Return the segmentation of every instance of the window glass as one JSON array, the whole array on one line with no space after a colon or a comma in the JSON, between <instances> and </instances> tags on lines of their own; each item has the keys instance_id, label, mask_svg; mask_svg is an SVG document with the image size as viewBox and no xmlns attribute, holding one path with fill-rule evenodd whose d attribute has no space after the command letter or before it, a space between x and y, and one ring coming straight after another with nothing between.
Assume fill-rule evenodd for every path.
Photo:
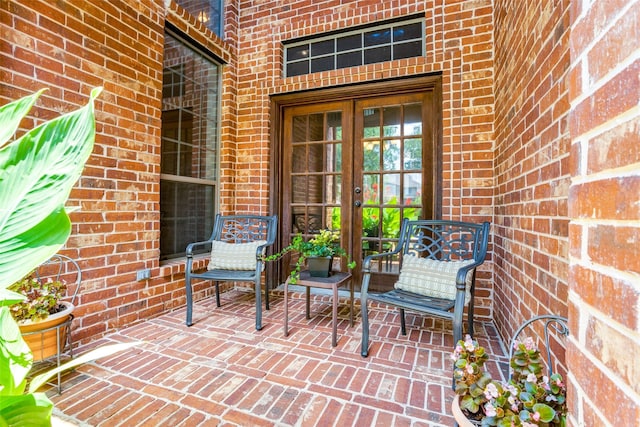
<instances>
[{"instance_id":1,"label":"window glass","mask_svg":"<svg viewBox=\"0 0 640 427\"><path fill-rule=\"evenodd\" d=\"M223 12L224 0L175 0L176 4L177 4L184 9L213 32L222 38L223 18Z\"/></svg>"},{"instance_id":2,"label":"window glass","mask_svg":"<svg viewBox=\"0 0 640 427\"><path fill-rule=\"evenodd\" d=\"M284 72L287 77L376 63L397 59L416 57L424 54L424 33L423 18L412 17L402 22L388 23L362 27L358 29L348 29L340 32L321 35L314 39L295 42L284 42L285 52Z\"/></svg>"},{"instance_id":3,"label":"window glass","mask_svg":"<svg viewBox=\"0 0 640 427\"><path fill-rule=\"evenodd\" d=\"M187 46L171 34L167 33L165 38L163 76L160 203L160 234L161 260L184 256L186 244L208 238L212 230L215 206L216 179L218 172L217 158L218 142L219 76L219 65Z\"/></svg>"}]
</instances>

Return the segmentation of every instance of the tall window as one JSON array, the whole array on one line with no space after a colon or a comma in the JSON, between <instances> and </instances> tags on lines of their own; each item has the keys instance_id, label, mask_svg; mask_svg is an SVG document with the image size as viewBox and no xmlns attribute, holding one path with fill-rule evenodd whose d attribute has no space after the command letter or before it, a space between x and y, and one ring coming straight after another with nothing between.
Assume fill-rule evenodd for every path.
<instances>
[{"instance_id":1,"label":"tall window","mask_svg":"<svg viewBox=\"0 0 640 427\"><path fill-rule=\"evenodd\" d=\"M220 66L204 55L192 49L168 32L165 38L165 47L163 75L162 128L160 196L161 222L160 246L162 259L184 256L187 243L207 239L212 230L215 207L218 166L217 160L218 142L218 125Z\"/></svg>"},{"instance_id":2,"label":"tall window","mask_svg":"<svg viewBox=\"0 0 640 427\"><path fill-rule=\"evenodd\" d=\"M224 0L176 0L176 3L192 15L196 17L197 20L201 22L217 35L222 38L223 20L223 10Z\"/></svg>"}]
</instances>

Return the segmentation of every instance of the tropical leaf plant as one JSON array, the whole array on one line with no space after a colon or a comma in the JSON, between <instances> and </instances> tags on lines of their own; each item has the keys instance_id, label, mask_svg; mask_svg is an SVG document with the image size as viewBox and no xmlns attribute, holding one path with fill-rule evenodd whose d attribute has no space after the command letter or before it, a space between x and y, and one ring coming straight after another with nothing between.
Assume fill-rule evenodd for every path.
<instances>
[{"instance_id":1,"label":"tropical leaf plant","mask_svg":"<svg viewBox=\"0 0 640 427\"><path fill-rule=\"evenodd\" d=\"M9 306L23 300L23 296L6 288L19 280L58 251L67 240L71 232L71 224L65 205L71 190L81 173L93 149L95 136L94 101L103 88L97 88L92 91L88 105L46 122L28 131L15 140L11 139L43 90L0 107L0 426L47 426L51 424L52 402L43 394L35 391L58 372L137 344L133 343L102 347L75 359L32 380L27 394L24 393L33 358L29 348L22 338L18 325L9 312Z\"/></svg>"}]
</instances>

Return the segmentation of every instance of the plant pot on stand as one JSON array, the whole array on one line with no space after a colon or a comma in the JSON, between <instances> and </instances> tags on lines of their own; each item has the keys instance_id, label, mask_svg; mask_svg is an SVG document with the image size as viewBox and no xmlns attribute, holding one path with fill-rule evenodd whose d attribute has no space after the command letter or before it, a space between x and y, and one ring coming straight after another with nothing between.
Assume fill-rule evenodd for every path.
<instances>
[{"instance_id":1,"label":"plant pot on stand","mask_svg":"<svg viewBox=\"0 0 640 427\"><path fill-rule=\"evenodd\" d=\"M44 320L19 324L20 330L23 338L33 353L33 361L37 362L62 353L66 346L70 327L73 316L74 305L68 302L62 302L59 304L65 308L54 314L50 315Z\"/></svg>"}]
</instances>

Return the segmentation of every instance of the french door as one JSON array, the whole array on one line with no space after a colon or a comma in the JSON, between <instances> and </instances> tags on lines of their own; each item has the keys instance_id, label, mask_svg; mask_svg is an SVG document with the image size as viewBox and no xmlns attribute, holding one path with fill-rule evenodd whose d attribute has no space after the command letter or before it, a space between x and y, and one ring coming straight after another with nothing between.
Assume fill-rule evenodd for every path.
<instances>
[{"instance_id":1,"label":"french door","mask_svg":"<svg viewBox=\"0 0 640 427\"><path fill-rule=\"evenodd\" d=\"M307 240L322 229L339 230L342 245L358 265L353 271L355 284L359 284L362 261L366 255L390 250L397 244L402 218L429 218L437 215L437 186L439 171L436 153L439 119L433 89L413 93L355 98L287 106L282 111L280 152L281 169L278 202L281 224L281 246L288 244L295 235L302 234ZM372 289L385 290L392 286L393 280L382 275L375 275L372 280ZM346 260L335 260L334 269L346 270ZM282 274L286 275L294 260L286 260Z\"/></svg>"}]
</instances>

